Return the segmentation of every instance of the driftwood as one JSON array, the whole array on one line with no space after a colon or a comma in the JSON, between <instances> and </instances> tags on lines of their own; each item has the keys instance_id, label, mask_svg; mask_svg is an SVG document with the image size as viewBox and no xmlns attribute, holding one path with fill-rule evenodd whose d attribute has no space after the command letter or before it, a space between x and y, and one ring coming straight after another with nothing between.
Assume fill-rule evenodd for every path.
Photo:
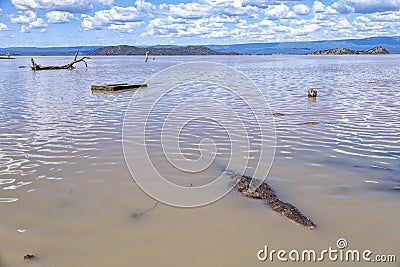
<instances>
[{"instance_id":1,"label":"driftwood","mask_svg":"<svg viewBox=\"0 0 400 267\"><path fill-rule=\"evenodd\" d=\"M141 84L125 83L122 83L118 84L111 84L93 85L91 86L91 90L94 91L114 91L129 90L138 89L142 88L147 87L147 84Z\"/></svg>"},{"instance_id":2,"label":"driftwood","mask_svg":"<svg viewBox=\"0 0 400 267\"><path fill-rule=\"evenodd\" d=\"M264 182L254 191L250 191L250 185L252 178L248 176L242 175L226 169L227 174L230 175L234 182L236 190L244 196L252 198L264 200L274 211L279 213L296 223L301 225L307 229L313 229L317 225L306 216L301 213L296 207L289 203L282 201L276 194L272 187L265 182Z\"/></svg>"},{"instance_id":3,"label":"driftwood","mask_svg":"<svg viewBox=\"0 0 400 267\"><path fill-rule=\"evenodd\" d=\"M36 63L32 57L31 60L32 64L31 69L35 71L38 70L49 70L64 69L68 69L70 70L75 68L74 65L75 64L80 62L84 62L84 63L87 68L87 61L86 63L85 59L92 59L88 56L84 56L79 59L77 59L79 52L79 50L76 51L73 61L68 64L61 66L43 66Z\"/></svg>"}]
</instances>

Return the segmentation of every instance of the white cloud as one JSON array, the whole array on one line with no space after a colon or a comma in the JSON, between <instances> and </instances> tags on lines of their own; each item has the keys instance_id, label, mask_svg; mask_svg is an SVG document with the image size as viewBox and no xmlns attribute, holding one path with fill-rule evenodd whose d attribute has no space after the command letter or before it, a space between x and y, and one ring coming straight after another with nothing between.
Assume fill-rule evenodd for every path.
<instances>
[{"instance_id":1,"label":"white cloud","mask_svg":"<svg viewBox=\"0 0 400 267\"><path fill-rule=\"evenodd\" d=\"M319 21L319 25L323 28L323 35L319 38L330 39L359 38L363 38L375 36L388 36L399 35L400 23L400 17L395 16L400 12L385 12L383 13L376 13L369 15L363 15L355 17L354 19L350 20L348 16L345 17L338 14L332 16L330 20Z\"/></svg>"},{"instance_id":2,"label":"white cloud","mask_svg":"<svg viewBox=\"0 0 400 267\"><path fill-rule=\"evenodd\" d=\"M371 14L369 17L370 17L372 21L381 22L400 22L400 11L396 11L398 12L383 12Z\"/></svg>"},{"instance_id":3,"label":"white cloud","mask_svg":"<svg viewBox=\"0 0 400 267\"><path fill-rule=\"evenodd\" d=\"M17 15L12 15L10 19L11 23L15 24L30 23L38 18L35 12L28 10L30 11L25 11L23 12L19 11Z\"/></svg>"},{"instance_id":4,"label":"white cloud","mask_svg":"<svg viewBox=\"0 0 400 267\"><path fill-rule=\"evenodd\" d=\"M354 8L346 4L340 2L336 2L332 4L332 8L334 8L338 12L342 14L347 14L351 13L355 11Z\"/></svg>"},{"instance_id":5,"label":"white cloud","mask_svg":"<svg viewBox=\"0 0 400 267\"><path fill-rule=\"evenodd\" d=\"M241 0L196 0L191 3L173 5L171 4L163 6L171 6L175 8L182 8L186 11L192 13L192 16L183 16L186 18L192 18L194 19L207 16L208 17L219 14L225 16L236 16L251 15L256 16L256 13L260 11L258 7L248 5L244 5ZM195 9L190 10L190 5L187 4L196 4ZM175 17L179 17L179 15L175 13ZM198 14L194 14L198 11ZM171 15L169 13L165 15Z\"/></svg>"},{"instance_id":6,"label":"white cloud","mask_svg":"<svg viewBox=\"0 0 400 267\"><path fill-rule=\"evenodd\" d=\"M135 31L132 29L138 26L144 22L125 22L127 23L115 24L111 24L108 28L108 29L125 33L132 33Z\"/></svg>"},{"instance_id":7,"label":"white cloud","mask_svg":"<svg viewBox=\"0 0 400 267\"><path fill-rule=\"evenodd\" d=\"M73 14L68 12L52 11L45 14L48 19L48 22L51 23L66 23L70 21L70 20L74 20L75 18Z\"/></svg>"},{"instance_id":8,"label":"white cloud","mask_svg":"<svg viewBox=\"0 0 400 267\"><path fill-rule=\"evenodd\" d=\"M338 12L331 6L327 6L322 3L323 2L318 1L314 1L312 8L312 10L314 17L310 20L314 22L316 21L324 23L327 21L329 21L337 18L338 14Z\"/></svg>"},{"instance_id":9,"label":"white cloud","mask_svg":"<svg viewBox=\"0 0 400 267\"><path fill-rule=\"evenodd\" d=\"M22 33L29 33L30 32L30 28L28 26L24 25L22 25L20 31Z\"/></svg>"},{"instance_id":10,"label":"white cloud","mask_svg":"<svg viewBox=\"0 0 400 267\"><path fill-rule=\"evenodd\" d=\"M29 25L30 28L45 28L49 25L47 24L46 24L42 18L38 18L34 21L32 21Z\"/></svg>"},{"instance_id":11,"label":"white cloud","mask_svg":"<svg viewBox=\"0 0 400 267\"><path fill-rule=\"evenodd\" d=\"M272 1L258 0L243 0L243 5L246 6L254 6L260 8L267 8L270 4L274 4L270 2Z\"/></svg>"},{"instance_id":12,"label":"white cloud","mask_svg":"<svg viewBox=\"0 0 400 267\"><path fill-rule=\"evenodd\" d=\"M222 15L223 16L219 15L215 15L217 16L213 16L208 19L210 22L225 23L232 23L236 21L237 19L238 18L226 16Z\"/></svg>"},{"instance_id":13,"label":"white cloud","mask_svg":"<svg viewBox=\"0 0 400 267\"><path fill-rule=\"evenodd\" d=\"M318 1L314 1L312 9L313 9L313 12L318 13L324 12L326 9L326 7L322 2Z\"/></svg>"},{"instance_id":14,"label":"white cloud","mask_svg":"<svg viewBox=\"0 0 400 267\"><path fill-rule=\"evenodd\" d=\"M152 19L146 28L146 32L141 35L142 37L149 36L158 36L171 38L188 37L198 36L202 38L214 39L221 38L229 40L252 41L263 41L263 42L284 40L288 41L293 40L309 40L315 38L314 34L320 30L321 26L309 20L301 20L290 10L288 6L282 4L272 6L264 10L266 17L262 20L258 22L249 21L243 18L218 15L210 17L203 17L199 19L183 18L176 18L171 16ZM295 18L295 19L278 20L277 18Z\"/></svg>"},{"instance_id":15,"label":"white cloud","mask_svg":"<svg viewBox=\"0 0 400 267\"><path fill-rule=\"evenodd\" d=\"M205 34L202 34L201 37L204 38L208 39L213 38L217 39L219 38L223 38L230 37L231 35L229 30L220 30L218 31L213 31L209 33Z\"/></svg>"},{"instance_id":16,"label":"white cloud","mask_svg":"<svg viewBox=\"0 0 400 267\"><path fill-rule=\"evenodd\" d=\"M10 19L11 23L18 24L26 24L21 26L20 32L24 33L28 33L31 29L35 28L42 29L46 28L49 25L42 19L44 18L38 18L35 12L29 10L23 12L19 11L17 15L13 15Z\"/></svg>"},{"instance_id":17,"label":"white cloud","mask_svg":"<svg viewBox=\"0 0 400 267\"><path fill-rule=\"evenodd\" d=\"M221 10L227 7L232 7L238 9L243 7L243 1L241 0L198 0L197 2L203 5L213 7L211 8Z\"/></svg>"},{"instance_id":18,"label":"white cloud","mask_svg":"<svg viewBox=\"0 0 400 267\"><path fill-rule=\"evenodd\" d=\"M274 26L275 24L274 22L266 18L264 19L257 24L261 26L266 26L271 27L269 26Z\"/></svg>"},{"instance_id":19,"label":"white cloud","mask_svg":"<svg viewBox=\"0 0 400 267\"><path fill-rule=\"evenodd\" d=\"M264 15L265 13L266 18L273 20L281 19L282 18L286 18L289 12L289 7L282 3L279 5L273 5L264 10Z\"/></svg>"},{"instance_id":20,"label":"white cloud","mask_svg":"<svg viewBox=\"0 0 400 267\"><path fill-rule=\"evenodd\" d=\"M0 31L8 31L9 29L7 25L3 23L0 23Z\"/></svg>"},{"instance_id":21,"label":"white cloud","mask_svg":"<svg viewBox=\"0 0 400 267\"><path fill-rule=\"evenodd\" d=\"M127 28L139 25L138 23L134 24L130 22L142 22L146 15L145 13L132 6L126 7L121 7L115 6L109 10L102 10L95 12L94 16L84 16L81 26L83 30L91 30L100 29L104 26L106 26L110 29L115 30L119 29L124 32L127 32Z\"/></svg>"},{"instance_id":22,"label":"white cloud","mask_svg":"<svg viewBox=\"0 0 400 267\"><path fill-rule=\"evenodd\" d=\"M204 38L221 38L227 36L229 32L229 28L224 23L232 23L236 21L236 19L224 16L217 15L209 18L202 18L195 20L191 19L177 18L170 16L160 18L156 18L150 21L145 30L147 30L140 36L151 36L156 35L166 37L185 37L198 36Z\"/></svg>"},{"instance_id":23,"label":"white cloud","mask_svg":"<svg viewBox=\"0 0 400 267\"><path fill-rule=\"evenodd\" d=\"M352 26L350 22L349 22L347 18L343 17L342 17L337 20L336 21L336 28L343 29L350 29Z\"/></svg>"},{"instance_id":24,"label":"white cloud","mask_svg":"<svg viewBox=\"0 0 400 267\"><path fill-rule=\"evenodd\" d=\"M297 28L291 30L291 35L292 33L293 37L306 36L310 34L315 32L321 28L317 25L315 24L307 24Z\"/></svg>"},{"instance_id":25,"label":"white cloud","mask_svg":"<svg viewBox=\"0 0 400 267\"><path fill-rule=\"evenodd\" d=\"M138 11L149 13L153 12L156 8L156 6L149 2L147 2L144 0L136 0L135 3L137 10L140 10Z\"/></svg>"},{"instance_id":26,"label":"white cloud","mask_svg":"<svg viewBox=\"0 0 400 267\"><path fill-rule=\"evenodd\" d=\"M310 10L308 6L303 4L298 4L293 6L293 11L294 9L295 14L300 15L305 15L309 14Z\"/></svg>"},{"instance_id":27,"label":"white cloud","mask_svg":"<svg viewBox=\"0 0 400 267\"><path fill-rule=\"evenodd\" d=\"M362 13L366 14L371 13L389 11L400 11L400 0L339 0L332 5L338 12L343 13L348 13L352 12L357 13Z\"/></svg>"},{"instance_id":28,"label":"white cloud","mask_svg":"<svg viewBox=\"0 0 400 267\"><path fill-rule=\"evenodd\" d=\"M386 21L378 18L374 16L373 17L359 16L354 19L352 23L353 27L353 32L361 33L364 35L372 36L389 35L398 35L400 27L400 20L398 19L394 21Z\"/></svg>"},{"instance_id":29,"label":"white cloud","mask_svg":"<svg viewBox=\"0 0 400 267\"><path fill-rule=\"evenodd\" d=\"M191 2L193 3L181 3L177 5L167 4L163 4L159 7L164 13L176 18L187 18L194 19L204 17L208 15L212 9L211 6L199 4L200 3Z\"/></svg>"},{"instance_id":30,"label":"white cloud","mask_svg":"<svg viewBox=\"0 0 400 267\"><path fill-rule=\"evenodd\" d=\"M171 16L167 16L169 17L164 17L152 19L147 26L145 32L140 36L148 36L157 35L167 37L178 37L183 35L187 35L186 31L187 25L187 21L181 18L175 18Z\"/></svg>"},{"instance_id":31,"label":"white cloud","mask_svg":"<svg viewBox=\"0 0 400 267\"><path fill-rule=\"evenodd\" d=\"M11 0L12 3L17 9L22 10L37 9L51 11L63 11L73 13L86 13L92 10L94 5L105 5L110 6L114 4L114 0Z\"/></svg>"}]
</instances>

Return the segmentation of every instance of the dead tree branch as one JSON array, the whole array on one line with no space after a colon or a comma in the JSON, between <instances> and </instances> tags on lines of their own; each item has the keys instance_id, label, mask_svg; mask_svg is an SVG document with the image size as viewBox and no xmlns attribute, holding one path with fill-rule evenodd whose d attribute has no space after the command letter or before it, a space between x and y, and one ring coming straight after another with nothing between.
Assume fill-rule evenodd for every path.
<instances>
[{"instance_id":1,"label":"dead tree branch","mask_svg":"<svg viewBox=\"0 0 400 267\"><path fill-rule=\"evenodd\" d=\"M38 70L47 70L66 69L70 69L70 70L75 68L74 65L75 64L83 61L87 69L88 66L87 63L85 60L86 59L92 59L88 56L84 56L79 59L77 59L79 52L79 50L76 51L73 61L68 64L60 66L43 66L39 64L36 63L33 58L31 58L31 62L32 64L31 69L35 71Z\"/></svg>"}]
</instances>

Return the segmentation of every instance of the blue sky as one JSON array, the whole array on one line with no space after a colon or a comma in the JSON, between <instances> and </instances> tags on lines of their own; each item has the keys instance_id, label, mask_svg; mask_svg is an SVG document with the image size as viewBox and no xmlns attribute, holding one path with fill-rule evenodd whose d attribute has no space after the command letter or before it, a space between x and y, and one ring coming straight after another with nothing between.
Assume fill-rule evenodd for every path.
<instances>
[{"instance_id":1,"label":"blue sky","mask_svg":"<svg viewBox=\"0 0 400 267\"><path fill-rule=\"evenodd\" d=\"M107 45L126 44L135 45L174 44L180 45L195 44L225 44L255 42L296 41L353 38L361 38L375 36L400 36L400 0L287 0L191 0L187 1L163 0L152 1L146 0L0 0L0 47L21 46L40 46Z\"/></svg>"}]
</instances>

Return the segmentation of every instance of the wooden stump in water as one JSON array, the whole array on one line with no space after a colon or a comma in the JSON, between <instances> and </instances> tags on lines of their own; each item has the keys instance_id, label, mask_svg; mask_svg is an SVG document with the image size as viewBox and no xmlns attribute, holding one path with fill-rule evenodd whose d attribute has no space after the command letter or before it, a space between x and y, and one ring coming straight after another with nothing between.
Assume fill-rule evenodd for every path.
<instances>
[{"instance_id":1,"label":"wooden stump in water","mask_svg":"<svg viewBox=\"0 0 400 267\"><path fill-rule=\"evenodd\" d=\"M317 90L315 89L310 88L308 91L308 96L309 98L313 98L317 97Z\"/></svg>"}]
</instances>

